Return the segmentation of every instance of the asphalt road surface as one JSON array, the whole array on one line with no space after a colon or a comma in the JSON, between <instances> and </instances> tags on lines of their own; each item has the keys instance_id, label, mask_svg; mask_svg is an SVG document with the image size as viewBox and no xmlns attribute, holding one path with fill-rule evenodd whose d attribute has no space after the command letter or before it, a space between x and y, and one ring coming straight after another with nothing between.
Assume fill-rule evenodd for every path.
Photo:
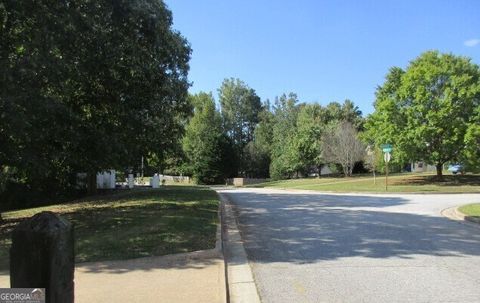
<instances>
[{"instance_id":1,"label":"asphalt road surface","mask_svg":"<svg viewBox=\"0 0 480 303\"><path fill-rule=\"evenodd\" d=\"M473 202L480 202L480 194L424 195L382 195L324 194L304 191L292 192L264 189L241 189L223 191L235 205L244 243L262 302L370 302L480 302L480 226L460 223L443 217L440 213L445 208Z\"/></svg>"}]
</instances>

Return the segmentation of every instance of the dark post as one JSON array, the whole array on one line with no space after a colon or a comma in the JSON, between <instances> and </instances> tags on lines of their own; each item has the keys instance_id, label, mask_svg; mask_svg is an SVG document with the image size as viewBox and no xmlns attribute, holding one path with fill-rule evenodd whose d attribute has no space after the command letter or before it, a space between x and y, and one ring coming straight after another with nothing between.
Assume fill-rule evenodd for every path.
<instances>
[{"instance_id":1,"label":"dark post","mask_svg":"<svg viewBox=\"0 0 480 303\"><path fill-rule=\"evenodd\" d=\"M74 246L73 227L68 221L51 212L42 212L20 223L14 230L12 234L12 245L10 251L10 280L12 288L46 288L46 302L51 303L74 303Z\"/></svg>"}]
</instances>

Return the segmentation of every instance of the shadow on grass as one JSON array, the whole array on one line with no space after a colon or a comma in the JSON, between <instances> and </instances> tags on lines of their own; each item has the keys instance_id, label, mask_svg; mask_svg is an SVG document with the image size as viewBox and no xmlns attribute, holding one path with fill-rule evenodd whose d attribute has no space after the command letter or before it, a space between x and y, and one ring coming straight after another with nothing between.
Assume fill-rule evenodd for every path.
<instances>
[{"instance_id":1,"label":"shadow on grass","mask_svg":"<svg viewBox=\"0 0 480 303\"><path fill-rule=\"evenodd\" d=\"M259 263L267 263L284 262L302 264L350 257L411 259L416 255L445 256L463 257L468 256L480 256L480 232L475 227L465 226L442 217L405 213L398 213L381 211L385 207L405 204L406 200L398 197L313 195L291 194L281 194L235 193L228 193L237 206L239 222L246 250L250 260Z\"/></svg>"},{"instance_id":2,"label":"shadow on grass","mask_svg":"<svg viewBox=\"0 0 480 303\"><path fill-rule=\"evenodd\" d=\"M404 179L396 179L392 180L392 185L427 185L450 186L480 186L480 175L444 175L440 181L435 175L429 175L427 176L412 176L408 178Z\"/></svg>"},{"instance_id":3,"label":"shadow on grass","mask_svg":"<svg viewBox=\"0 0 480 303\"><path fill-rule=\"evenodd\" d=\"M119 260L181 253L209 249L215 247L217 225L218 221L218 201L216 193L205 188L191 187L167 187L156 190L146 190L127 192L121 192L107 197L91 198L87 201L83 200L70 204L72 212L67 208L62 208L60 215L73 223L75 230L75 240L76 262L89 262L109 260ZM23 218L14 218L4 221L0 227L0 270L4 271L8 269L8 264L10 241L10 236L13 229ZM185 263L177 266L189 266Z\"/></svg>"},{"instance_id":4,"label":"shadow on grass","mask_svg":"<svg viewBox=\"0 0 480 303\"><path fill-rule=\"evenodd\" d=\"M445 187L480 186L480 175L444 175L442 180L438 180L436 176L432 174L427 175L405 174L391 174L391 178L389 182L390 186L436 186ZM311 187L316 189L323 186L331 188L337 186L348 186L348 183L354 181L368 181L371 179L371 175L359 174L351 177L337 176L327 176L319 178L311 178L293 179L272 181L264 183L249 185L244 187L257 188L269 187L302 188L306 188ZM428 192L433 192L439 190L425 188L421 187L421 191ZM324 182L326 177L329 181ZM383 178L384 175L377 176ZM339 188L334 188L334 190L339 190ZM344 189L348 192L348 187ZM343 188L339 191L344 191Z\"/></svg>"}]
</instances>

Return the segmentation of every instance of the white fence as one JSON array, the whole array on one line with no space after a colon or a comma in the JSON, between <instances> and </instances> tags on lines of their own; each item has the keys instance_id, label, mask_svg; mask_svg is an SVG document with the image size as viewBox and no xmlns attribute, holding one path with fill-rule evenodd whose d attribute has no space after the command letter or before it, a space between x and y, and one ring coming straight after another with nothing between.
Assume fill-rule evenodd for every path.
<instances>
[{"instance_id":1,"label":"white fence","mask_svg":"<svg viewBox=\"0 0 480 303\"><path fill-rule=\"evenodd\" d=\"M96 180L98 190L99 189L115 189L115 177L116 175L115 170L108 170L101 172L97 173Z\"/></svg>"},{"instance_id":2,"label":"white fence","mask_svg":"<svg viewBox=\"0 0 480 303\"><path fill-rule=\"evenodd\" d=\"M96 178L96 184L98 189L115 189L117 185L122 188L132 188L135 186L150 186L153 188L158 188L160 184L169 183L181 183L188 184L192 182L191 178L187 176L177 176L156 174L152 177L137 177L135 178L133 174L128 174L124 181L116 182L116 174L115 170L105 170L97 173ZM77 189L87 189L87 173L77 173L77 183L76 185Z\"/></svg>"}]
</instances>

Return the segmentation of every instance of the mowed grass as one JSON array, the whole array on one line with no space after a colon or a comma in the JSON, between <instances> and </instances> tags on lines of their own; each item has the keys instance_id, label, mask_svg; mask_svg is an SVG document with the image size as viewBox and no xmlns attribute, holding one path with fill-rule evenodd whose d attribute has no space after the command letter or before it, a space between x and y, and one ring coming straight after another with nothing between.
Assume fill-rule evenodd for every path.
<instances>
[{"instance_id":1,"label":"mowed grass","mask_svg":"<svg viewBox=\"0 0 480 303\"><path fill-rule=\"evenodd\" d=\"M436 193L475 192L480 192L480 175L444 175L443 181L438 181L433 174L423 174L407 173L393 175L388 177L388 192L415 192ZM385 183L385 176L377 176L375 185L372 176L363 175L348 178L340 177L327 177L298 179L274 181L249 186L252 187L264 187L286 189L300 189L324 191L339 192L386 192Z\"/></svg>"},{"instance_id":2,"label":"mowed grass","mask_svg":"<svg viewBox=\"0 0 480 303\"><path fill-rule=\"evenodd\" d=\"M472 204L461 206L459 209L459 211L466 215L471 217L475 217L480 219L480 203L474 203L476 204Z\"/></svg>"},{"instance_id":3,"label":"mowed grass","mask_svg":"<svg viewBox=\"0 0 480 303\"><path fill-rule=\"evenodd\" d=\"M64 204L2 213L3 222L0 227L0 270L8 269L8 263L11 231L22 220L42 211L52 211L59 214L74 224L75 232L75 246L76 262L125 259L148 256L172 254L214 248L216 239L219 200L217 194L208 188L189 186L166 186L159 189L125 190L115 194L99 196Z\"/></svg>"}]
</instances>

